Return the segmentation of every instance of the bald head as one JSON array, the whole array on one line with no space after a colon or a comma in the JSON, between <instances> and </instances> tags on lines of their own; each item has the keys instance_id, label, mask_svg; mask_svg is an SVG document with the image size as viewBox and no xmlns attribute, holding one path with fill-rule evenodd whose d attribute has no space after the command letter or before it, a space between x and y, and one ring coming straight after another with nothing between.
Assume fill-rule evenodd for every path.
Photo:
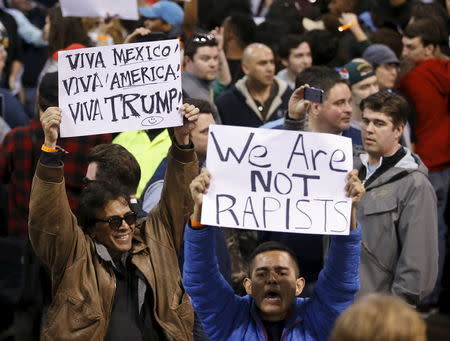
<instances>
[{"instance_id":1,"label":"bald head","mask_svg":"<svg viewBox=\"0 0 450 341\"><path fill-rule=\"evenodd\" d=\"M269 86L273 83L273 79L275 74L275 65L274 56L272 50L266 45L259 43L254 43L247 46L243 52L242 65L242 69L249 79L260 84L265 86Z\"/></svg>"},{"instance_id":2,"label":"bald head","mask_svg":"<svg viewBox=\"0 0 450 341\"><path fill-rule=\"evenodd\" d=\"M272 50L266 45L261 43L252 43L245 48L243 52L242 63L245 64L252 63L254 58L255 58L262 54L263 55L271 55L273 56Z\"/></svg>"}]
</instances>

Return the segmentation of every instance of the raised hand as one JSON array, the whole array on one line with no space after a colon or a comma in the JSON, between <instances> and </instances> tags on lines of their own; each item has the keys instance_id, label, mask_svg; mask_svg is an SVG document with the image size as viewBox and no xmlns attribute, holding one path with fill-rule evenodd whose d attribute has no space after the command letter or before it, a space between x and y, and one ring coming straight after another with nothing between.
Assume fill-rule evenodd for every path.
<instances>
[{"instance_id":1,"label":"raised hand","mask_svg":"<svg viewBox=\"0 0 450 341\"><path fill-rule=\"evenodd\" d=\"M206 194L210 184L211 179L211 175L207 169L203 168L198 176L191 182L190 187L191 195L193 199L194 203L194 210L191 219L195 221L200 221L201 217L201 212L203 200L203 195Z\"/></svg>"},{"instance_id":2,"label":"raised hand","mask_svg":"<svg viewBox=\"0 0 450 341\"><path fill-rule=\"evenodd\" d=\"M347 197L352 198L352 211L351 224L350 228L352 230L356 228L356 207L365 193L365 188L361 181L358 177L358 170L354 169L348 173L347 178L347 183L345 189Z\"/></svg>"},{"instance_id":3,"label":"raised hand","mask_svg":"<svg viewBox=\"0 0 450 341\"><path fill-rule=\"evenodd\" d=\"M224 43L223 30L224 32L223 27L217 27L211 31L210 30L210 34L214 35L214 37L217 43L220 51L221 49L222 51Z\"/></svg>"},{"instance_id":4,"label":"raised hand","mask_svg":"<svg viewBox=\"0 0 450 341\"><path fill-rule=\"evenodd\" d=\"M174 127L174 133L176 141L179 145L184 145L189 144L189 135L192 130L195 126L197 122L199 114L199 109L193 105L192 105L186 103L181 106L181 112L183 116L183 125L178 127Z\"/></svg>"},{"instance_id":5,"label":"raised hand","mask_svg":"<svg viewBox=\"0 0 450 341\"><path fill-rule=\"evenodd\" d=\"M59 131L61 120L61 109L58 107L48 107L42 115L41 114L40 119L44 132L45 138L44 145L50 148L55 148L57 140L59 135Z\"/></svg>"},{"instance_id":6,"label":"raised hand","mask_svg":"<svg viewBox=\"0 0 450 341\"><path fill-rule=\"evenodd\" d=\"M296 89L292 94L289 101L288 106L288 114L289 118L296 120L304 119L311 105L310 101L304 99L304 89L311 86L305 84Z\"/></svg>"},{"instance_id":7,"label":"raised hand","mask_svg":"<svg viewBox=\"0 0 450 341\"><path fill-rule=\"evenodd\" d=\"M124 42L124 44L129 43L131 43L135 41L139 35L143 36L151 33L151 30L148 29L144 27L137 27L132 33L127 36Z\"/></svg>"}]
</instances>

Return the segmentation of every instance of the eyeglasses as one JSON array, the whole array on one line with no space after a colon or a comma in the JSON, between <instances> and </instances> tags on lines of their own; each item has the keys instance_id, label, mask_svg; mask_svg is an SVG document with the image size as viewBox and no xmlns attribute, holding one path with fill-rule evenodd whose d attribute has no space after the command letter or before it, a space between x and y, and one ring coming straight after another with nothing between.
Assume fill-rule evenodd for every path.
<instances>
[{"instance_id":1,"label":"eyeglasses","mask_svg":"<svg viewBox=\"0 0 450 341\"><path fill-rule=\"evenodd\" d=\"M192 39L193 42L202 44L203 43L208 43L210 42L215 43L215 38L213 34L200 33L196 33Z\"/></svg>"},{"instance_id":2,"label":"eyeglasses","mask_svg":"<svg viewBox=\"0 0 450 341\"><path fill-rule=\"evenodd\" d=\"M128 225L132 225L136 223L137 217L136 213L132 211L129 211L122 217L116 215L116 216L107 217L106 219L95 219L96 222L106 222L109 224L110 228L114 230L118 230L122 225L122 221L125 220L125 221Z\"/></svg>"}]
</instances>

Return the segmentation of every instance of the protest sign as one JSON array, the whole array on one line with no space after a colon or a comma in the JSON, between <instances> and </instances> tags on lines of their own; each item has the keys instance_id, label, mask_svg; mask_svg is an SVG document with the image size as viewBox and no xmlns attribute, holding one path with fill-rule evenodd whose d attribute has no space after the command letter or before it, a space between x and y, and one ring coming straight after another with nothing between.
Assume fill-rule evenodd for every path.
<instances>
[{"instance_id":1,"label":"protest sign","mask_svg":"<svg viewBox=\"0 0 450 341\"><path fill-rule=\"evenodd\" d=\"M127 20L139 20L137 0L116 0L112 1L108 0L60 0L61 8L63 16L86 17L115 17Z\"/></svg>"},{"instance_id":2,"label":"protest sign","mask_svg":"<svg viewBox=\"0 0 450 341\"><path fill-rule=\"evenodd\" d=\"M174 39L153 42L117 45L62 51L58 53L59 91L59 105L63 113L61 125L61 137L65 137L168 127L182 125L182 118L179 112L182 100L179 41Z\"/></svg>"},{"instance_id":3,"label":"protest sign","mask_svg":"<svg viewBox=\"0 0 450 341\"><path fill-rule=\"evenodd\" d=\"M351 199L345 196L346 175L352 168L353 164L351 139L331 134L289 131L272 129L234 127L210 125L206 165L212 176L211 185L203 200L201 223L209 225L256 230L316 234L348 234L350 225Z\"/></svg>"}]
</instances>

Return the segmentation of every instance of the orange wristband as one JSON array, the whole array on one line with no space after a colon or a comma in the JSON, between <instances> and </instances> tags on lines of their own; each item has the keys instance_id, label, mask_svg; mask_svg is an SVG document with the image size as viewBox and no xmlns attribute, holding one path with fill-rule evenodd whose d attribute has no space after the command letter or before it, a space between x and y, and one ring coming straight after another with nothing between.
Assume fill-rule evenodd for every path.
<instances>
[{"instance_id":1,"label":"orange wristband","mask_svg":"<svg viewBox=\"0 0 450 341\"><path fill-rule=\"evenodd\" d=\"M42 151L50 153L54 153L58 151L57 149L52 148L48 147L43 144L41 148Z\"/></svg>"},{"instance_id":2,"label":"orange wristband","mask_svg":"<svg viewBox=\"0 0 450 341\"><path fill-rule=\"evenodd\" d=\"M192 227L203 227L204 225L197 221L195 221L191 219L190 222Z\"/></svg>"},{"instance_id":3,"label":"orange wristband","mask_svg":"<svg viewBox=\"0 0 450 341\"><path fill-rule=\"evenodd\" d=\"M350 27L355 25L359 23L356 21L352 21L347 24L342 25L338 27L338 31L342 32L343 31L349 29Z\"/></svg>"}]
</instances>

